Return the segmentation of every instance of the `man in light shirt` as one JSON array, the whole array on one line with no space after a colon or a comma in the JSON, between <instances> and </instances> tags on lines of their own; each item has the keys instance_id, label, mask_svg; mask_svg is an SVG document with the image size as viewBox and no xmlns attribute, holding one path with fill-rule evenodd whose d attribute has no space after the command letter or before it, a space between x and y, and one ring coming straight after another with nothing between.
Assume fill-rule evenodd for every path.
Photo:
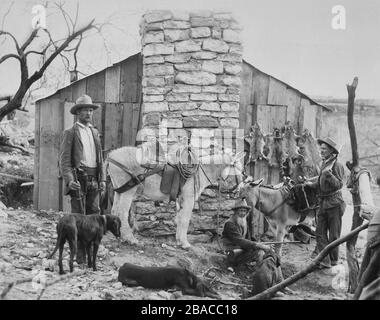
<instances>
[{"instance_id":1,"label":"man in light shirt","mask_svg":"<svg viewBox=\"0 0 380 320\"><path fill-rule=\"evenodd\" d=\"M72 128L64 131L61 144L59 164L60 168L65 184L65 194L71 195L71 209L73 213L90 214L100 214L99 201L99 192L105 189L105 177L101 144L98 131L91 124L94 110L99 107L92 103L92 99L87 95L83 95L77 99L76 104L71 108L70 112L77 116L77 121ZM82 249L78 246L78 260Z\"/></svg>"}]
</instances>

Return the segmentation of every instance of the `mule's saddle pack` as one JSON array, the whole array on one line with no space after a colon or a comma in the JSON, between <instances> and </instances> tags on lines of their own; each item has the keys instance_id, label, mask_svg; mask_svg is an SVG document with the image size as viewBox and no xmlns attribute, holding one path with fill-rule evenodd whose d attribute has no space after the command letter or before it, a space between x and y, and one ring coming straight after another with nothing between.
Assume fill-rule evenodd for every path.
<instances>
[{"instance_id":1,"label":"mule's saddle pack","mask_svg":"<svg viewBox=\"0 0 380 320\"><path fill-rule=\"evenodd\" d=\"M126 171L131 177L131 179L118 188L114 189L115 192L121 193L125 192L137 185L142 183L147 177L157 173L162 176L160 187L162 193L170 195L170 201L175 201L183 186L187 180L197 172L199 165L196 156L189 147L180 147L176 149L173 155L169 157L162 151L164 150L158 141L155 145L141 145L142 152L149 155L144 157L147 161L140 166L146 169L144 173L136 175L128 168L112 158L108 158L108 162L112 163ZM159 148L153 152L148 148L153 148ZM150 154L154 154L155 156L151 158Z\"/></svg>"}]
</instances>

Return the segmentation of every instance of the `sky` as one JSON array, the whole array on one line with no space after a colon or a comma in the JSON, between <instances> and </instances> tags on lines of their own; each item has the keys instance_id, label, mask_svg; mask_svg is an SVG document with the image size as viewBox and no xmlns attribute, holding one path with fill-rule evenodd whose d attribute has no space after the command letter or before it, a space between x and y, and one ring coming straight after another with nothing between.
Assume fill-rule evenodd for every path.
<instances>
[{"instance_id":1,"label":"sky","mask_svg":"<svg viewBox=\"0 0 380 320\"><path fill-rule=\"evenodd\" d=\"M242 27L242 38L244 49L243 58L259 69L295 87L307 95L347 98L346 84L351 82L355 76L359 76L359 83L356 93L356 98L369 99L380 99L380 1L374 0L359 1L355 0L286 0L218 0L109 0L105 1L80 0L78 26L95 18L97 22L111 21L113 25L104 28L103 37L93 33L85 39L79 53L79 70L85 74L91 74L127 57L141 50L139 26L142 15L148 10L160 9L181 10L220 10L232 12ZM10 12L6 17L2 28L2 19L13 1L7 0L0 0L0 28L13 33L21 43L31 31L32 7L42 2L37 0L15 0ZM0 95L13 92L17 89L19 78L17 61L8 60L0 66ZM64 21L47 8L47 27L50 32L58 36L64 36L67 31ZM331 25L337 14L331 11L335 5L341 5L345 10L345 28L336 30ZM0 57L13 49L11 42L0 42ZM66 0L65 8L71 13L75 12L77 0ZM54 66L47 77L47 81L54 78Z\"/></svg>"}]
</instances>

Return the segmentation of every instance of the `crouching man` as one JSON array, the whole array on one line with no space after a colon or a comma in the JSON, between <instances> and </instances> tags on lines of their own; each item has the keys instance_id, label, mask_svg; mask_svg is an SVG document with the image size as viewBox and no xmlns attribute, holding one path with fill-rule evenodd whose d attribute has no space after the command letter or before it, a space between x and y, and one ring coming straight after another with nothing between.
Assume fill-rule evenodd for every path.
<instances>
[{"instance_id":1,"label":"crouching man","mask_svg":"<svg viewBox=\"0 0 380 320\"><path fill-rule=\"evenodd\" d=\"M237 267L247 263L259 261L263 256L265 252L271 250L270 247L251 240L249 238L248 226L247 221L247 216L251 209L247 204L245 200L238 200L233 209L233 214L225 223L222 237L222 241L224 248L228 253L228 263L233 266Z\"/></svg>"}]
</instances>

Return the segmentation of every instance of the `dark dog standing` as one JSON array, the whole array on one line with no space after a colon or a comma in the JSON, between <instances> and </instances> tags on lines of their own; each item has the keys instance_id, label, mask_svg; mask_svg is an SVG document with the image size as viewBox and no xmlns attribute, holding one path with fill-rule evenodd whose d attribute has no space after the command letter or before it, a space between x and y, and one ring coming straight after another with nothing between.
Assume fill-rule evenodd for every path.
<instances>
[{"instance_id":1,"label":"dark dog standing","mask_svg":"<svg viewBox=\"0 0 380 320\"><path fill-rule=\"evenodd\" d=\"M125 285L132 286L142 286L146 288L159 289L167 289L177 287L181 289L183 294L185 294L203 297L207 296L213 298L220 299L219 295L212 289L207 286L201 279L185 268L167 266L169 267L143 267L135 265L126 262L119 270L118 280Z\"/></svg>"},{"instance_id":2,"label":"dark dog standing","mask_svg":"<svg viewBox=\"0 0 380 320\"><path fill-rule=\"evenodd\" d=\"M261 262L257 265L256 269L253 274L252 279L253 288L250 295L256 295L277 284L282 280L281 275L281 271L280 266L281 264L280 259L277 254L273 251L268 251L263 257Z\"/></svg>"},{"instance_id":3,"label":"dark dog standing","mask_svg":"<svg viewBox=\"0 0 380 320\"><path fill-rule=\"evenodd\" d=\"M96 271L96 259L98 248L103 236L107 231L111 231L116 238L120 237L120 232L121 222L119 217L112 215L87 215L87 216L80 214L65 214L59 221L57 225L57 242L54 250L49 257L50 260L59 248L59 273L64 274L62 262L62 255L65 242L68 241L70 250L70 259L69 264L70 268L70 272L73 272L73 264L74 258L77 252L77 241L81 242L86 251L88 258L88 267ZM91 248L93 244L93 254L91 260Z\"/></svg>"}]
</instances>

